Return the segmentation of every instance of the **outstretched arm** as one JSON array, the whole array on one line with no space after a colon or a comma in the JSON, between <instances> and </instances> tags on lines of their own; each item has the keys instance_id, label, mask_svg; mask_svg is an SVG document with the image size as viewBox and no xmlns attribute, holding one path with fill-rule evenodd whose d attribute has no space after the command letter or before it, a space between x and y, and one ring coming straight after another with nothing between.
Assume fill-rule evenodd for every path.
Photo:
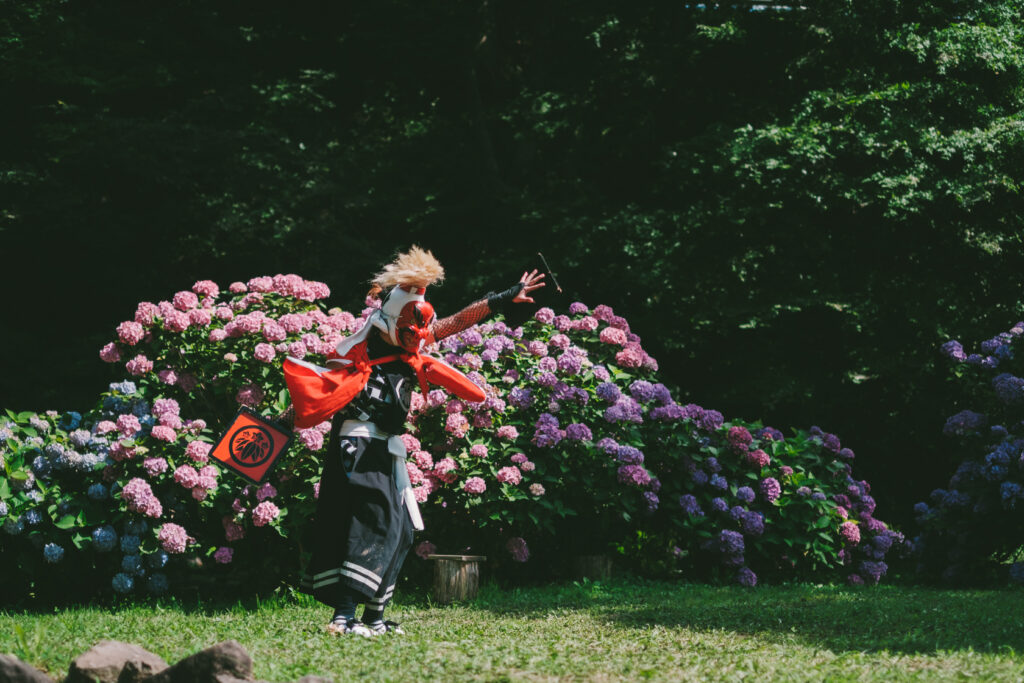
<instances>
[{"instance_id":1,"label":"outstretched arm","mask_svg":"<svg viewBox=\"0 0 1024 683\"><path fill-rule=\"evenodd\" d=\"M431 328L431 336L437 341L462 331L481 321L493 313L502 312L509 303L527 302L534 303L529 293L543 286L544 275L535 270L530 273L524 273L520 281L512 287L498 294L488 293L485 297L473 302L455 314L436 321Z\"/></svg>"}]
</instances>

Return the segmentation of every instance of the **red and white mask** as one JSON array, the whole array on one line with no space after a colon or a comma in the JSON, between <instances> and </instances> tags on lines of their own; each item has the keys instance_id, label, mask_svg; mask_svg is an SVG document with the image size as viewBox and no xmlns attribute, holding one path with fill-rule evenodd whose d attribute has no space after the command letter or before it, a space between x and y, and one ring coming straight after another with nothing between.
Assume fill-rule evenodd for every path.
<instances>
[{"instance_id":1,"label":"red and white mask","mask_svg":"<svg viewBox=\"0 0 1024 683\"><path fill-rule=\"evenodd\" d=\"M430 335L430 327L436 316L432 305L424 299L425 288L406 288L402 286L395 286L385 298L380 309L380 319L373 324L382 330L390 343L412 353L418 352Z\"/></svg>"}]
</instances>

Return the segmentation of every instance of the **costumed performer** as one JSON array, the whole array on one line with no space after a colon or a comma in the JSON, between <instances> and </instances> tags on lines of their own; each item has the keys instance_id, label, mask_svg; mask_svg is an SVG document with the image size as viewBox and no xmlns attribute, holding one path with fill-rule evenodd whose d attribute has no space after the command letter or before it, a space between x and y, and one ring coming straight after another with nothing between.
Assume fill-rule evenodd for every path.
<instances>
[{"instance_id":1,"label":"costumed performer","mask_svg":"<svg viewBox=\"0 0 1024 683\"><path fill-rule=\"evenodd\" d=\"M529 293L543 286L543 274L525 272L519 282L499 294L489 293L453 315L439 320L424 296L426 287L443 279L445 270L431 253L415 246L384 267L373 279L369 295L381 301L359 331L341 341L323 367L292 358L284 360L285 378L291 395L295 426L306 429L331 418L331 427L312 530L312 556L300 588L335 610L327 629L330 633L368 636L401 631L399 624L384 620L383 613L392 598L401 567L413 540L413 532L424 528L406 469L406 448L400 437L405 430L412 392L419 388L426 398L428 383L439 385L463 399L476 402L486 399L483 389L440 359L420 353L423 347L468 328L513 302L534 302ZM359 603L366 604L360 621L355 612Z\"/></svg>"}]
</instances>

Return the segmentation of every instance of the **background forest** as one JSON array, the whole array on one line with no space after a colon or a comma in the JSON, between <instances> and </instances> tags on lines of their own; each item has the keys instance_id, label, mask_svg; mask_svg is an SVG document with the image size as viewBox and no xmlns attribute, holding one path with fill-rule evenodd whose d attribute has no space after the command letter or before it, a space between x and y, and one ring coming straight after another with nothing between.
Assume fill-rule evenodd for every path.
<instances>
[{"instance_id":1,"label":"background forest","mask_svg":"<svg viewBox=\"0 0 1024 683\"><path fill-rule=\"evenodd\" d=\"M816 424L843 437L889 520L909 523L912 503L944 483L960 458L941 431L947 417L968 405L938 347L952 337L972 344L1024 318L1019 286L1024 138L1024 48L1020 2L852 0L795 5L589 2L162 2L2 0L0 8L0 277L4 295L0 405L22 411L87 407L114 376L96 355L118 321L131 318L135 305L207 278L225 282L292 272L331 285L331 304L359 311L370 275L397 250L416 242L435 251L446 267L450 283L431 292L442 315L488 290L509 286L544 253L565 293L537 298L560 312L573 300L609 304L626 316L679 398L781 429Z\"/></svg>"}]
</instances>

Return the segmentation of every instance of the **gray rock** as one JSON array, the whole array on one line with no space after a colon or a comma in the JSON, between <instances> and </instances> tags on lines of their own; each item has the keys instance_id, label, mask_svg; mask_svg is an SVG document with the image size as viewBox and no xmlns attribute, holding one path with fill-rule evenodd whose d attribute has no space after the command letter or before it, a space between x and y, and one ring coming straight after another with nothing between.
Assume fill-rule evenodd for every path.
<instances>
[{"instance_id":1,"label":"gray rock","mask_svg":"<svg viewBox=\"0 0 1024 683\"><path fill-rule=\"evenodd\" d=\"M13 655L4 655L0 654L0 680L4 683L54 683L53 679L37 669L23 662Z\"/></svg>"},{"instance_id":2,"label":"gray rock","mask_svg":"<svg viewBox=\"0 0 1024 683\"><path fill-rule=\"evenodd\" d=\"M234 679L240 679L244 681L252 681L253 662L249 655L239 643L233 640L228 640L210 647L180 661L150 678L146 679L146 683L222 683L234 683Z\"/></svg>"},{"instance_id":3,"label":"gray rock","mask_svg":"<svg viewBox=\"0 0 1024 683\"><path fill-rule=\"evenodd\" d=\"M112 640L105 640L100 642L74 660L69 669L69 674L63 683L118 683L123 670L128 666L139 674L135 677L126 678L123 683L133 683L167 668L167 663L160 657L136 645Z\"/></svg>"}]
</instances>

